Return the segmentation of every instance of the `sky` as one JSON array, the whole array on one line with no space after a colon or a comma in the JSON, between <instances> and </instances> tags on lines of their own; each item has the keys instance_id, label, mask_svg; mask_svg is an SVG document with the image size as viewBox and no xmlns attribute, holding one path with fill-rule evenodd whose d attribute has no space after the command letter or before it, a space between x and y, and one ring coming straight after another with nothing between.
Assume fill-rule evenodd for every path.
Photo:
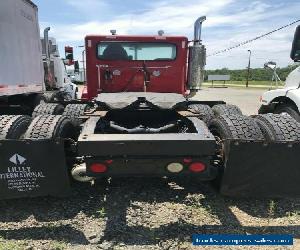
<instances>
[{"instance_id":1,"label":"sky","mask_svg":"<svg viewBox=\"0 0 300 250\"><path fill-rule=\"evenodd\" d=\"M65 45L74 46L76 60L80 59L82 48L77 47L84 44L84 37L88 34L109 34L110 29L116 29L118 34L150 35L157 34L157 30L164 30L166 35L185 35L191 40L193 36L193 25L198 16L207 15L207 20L203 23L202 38L203 42L206 46L208 55L270 31L296 20L300 19L300 0L263 0L259 1L243 0L153 0L149 1L133 0L32 0L38 6L41 31L47 26L51 27L50 35L57 39L61 54ZM283 67L292 63L289 56L294 33L297 24L259 40L225 53L207 58L207 69L227 68L234 69L242 69L247 67L249 54L248 50L252 50L251 61L251 68L262 67L266 61L275 61L279 67Z\"/></svg>"}]
</instances>

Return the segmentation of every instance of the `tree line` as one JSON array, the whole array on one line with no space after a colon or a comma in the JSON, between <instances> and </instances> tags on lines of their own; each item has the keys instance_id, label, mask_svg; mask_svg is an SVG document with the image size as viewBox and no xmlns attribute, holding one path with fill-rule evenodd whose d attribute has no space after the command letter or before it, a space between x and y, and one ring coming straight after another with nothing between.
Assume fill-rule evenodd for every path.
<instances>
[{"instance_id":1,"label":"tree line","mask_svg":"<svg viewBox=\"0 0 300 250\"><path fill-rule=\"evenodd\" d=\"M205 76L205 80L207 80L209 74L210 75L230 75L230 79L233 81L242 81L246 80L247 76L247 69L232 70L225 68L221 68L223 69L207 70L206 71ZM259 68L252 68L250 69L249 80L252 81L270 81L272 77L273 71L269 69ZM281 68L277 68L277 73L283 82L284 81L285 81L288 74L298 66L300 66L296 64L295 64L285 67Z\"/></svg>"}]
</instances>

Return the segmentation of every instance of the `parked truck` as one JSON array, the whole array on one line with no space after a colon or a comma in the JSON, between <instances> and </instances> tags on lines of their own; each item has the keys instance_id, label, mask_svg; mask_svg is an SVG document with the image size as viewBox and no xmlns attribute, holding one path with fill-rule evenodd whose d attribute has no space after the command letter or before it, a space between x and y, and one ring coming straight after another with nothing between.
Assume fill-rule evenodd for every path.
<instances>
[{"instance_id":1,"label":"parked truck","mask_svg":"<svg viewBox=\"0 0 300 250\"><path fill-rule=\"evenodd\" d=\"M196 101L188 99L190 92L201 91L206 55L206 50L201 39L201 30L205 17L200 17L195 21L193 41L184 36L165 36L161 33L152 36L110 35L89 35L85 37L87 85L85 93L86 103L70 104L66 106L62 115L55 115L51 113L55 108L56 103L42 103L34 110L34 118L27 116L0 116L0 199L47 195L60 196L66 195L72 191L71 185L72 181L88 182L109 177L147 176L184 178L189 177L194 181L211 181L223 195L232 196L280 197L300 195L299 183L300 175L299 163L300 137L300 124L289 116L274 114L251 116L244 116L238 107L226 104L222 101ZM299 42L299 35L294 38Z\"/></svg>"},{"instance_id":2,"label":"parked truck","mask_svg":"<svg viewBox=\"0 0 300 250\"><path fill-rule=\"evenodd\" d=\"M8 114L12 113L25 114L31 114L36 105L40 103L41 100L48 101L55 99L71 99L75 98L76 86L70 82L66 74L65 67L62 60L59 55L56 42L54 38L49 39L48 35L49 27L44 31L44 37L40 40L40 31L38 19L38 7L28 0L4 0L0 2L0 67L0 114Z\"/></svg>"},{"instance_id":3,"label":"parked truck","mask_svg":"<svg viewBox=\"0 0 300 250\"><path fill-rule=\"evenodd\" d=\"M50 27L47 27L44 31L44 36L41 40L42 46L42 55L44 70L44 80L47 92L48 93L44 93L44 98L49 102L54 100L59 101L68 101L77 99L78 89L76 84L72 83L71 79L66 70L66 65L72 66L74 63L73 57L68 58L64 59L60 56L58 45L54 37L49 37L48 32L50 31ZM74 50L71 48L71 52ZM69 54L66 52L67 56Z\"/></svg>"},{"instance_id":4,"label":"parked truck","mask_svg":"<svg viewBox=\"0 0 300 250\"><path fill-rule=\"evenodd\" d=\"M284 87L273 90L268 91L263 94L261 98L261 106L259 112L260 114L269 113L275 113L277 114L284 113L288 114L294 118L300 123L300 112L299 114L300 106L300 65L290 73L286 79ZM300 47L299 43L300 43L299 39L296 38L300 36L300 25L296 29L294 37L295 37L292 47L291 54L291 59L296 62L300 62Z\"/></svg>"}]
</instances>

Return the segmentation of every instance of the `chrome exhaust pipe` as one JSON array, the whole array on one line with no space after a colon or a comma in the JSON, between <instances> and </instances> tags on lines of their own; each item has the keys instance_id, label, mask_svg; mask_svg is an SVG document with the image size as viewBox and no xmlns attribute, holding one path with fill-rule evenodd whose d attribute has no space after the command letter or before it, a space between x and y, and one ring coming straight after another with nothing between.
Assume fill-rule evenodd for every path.
<instances>
[{"instance_id":1,"label":"chrome exhaust pipe","mask_svg":"<svg viewBox=\"0 0 300 250\"><path fill-rule=\"evenodd\" d=\"M50 30L50 27L48 27L44 29L44 38L45 54L47 59L51 58L50 57L49 46L49 34L48 34Z\"/></svg>"},{"instance_id":2,"label":"chrome exhaust pipe","mask_svg":"<svg viewBox=\"0 0 300 250\"><path fill-rule=\"evenodd\" d=\"M188 89L189 89L191 93L190 94L191 96L195 95L197 91L201 89L201 86L204 79L204 70L206 63L206 50L204 45L202 45L201 36L202 27L202 23L206 20L206 16L201 16L195 21L194 26L194 41L193 45L189 47L189 58L188 81Z\"/></svg>"},{"instance_id":3,"label":"chrome exhaust pipe","mask_svg":"<svg viewBox=\"0 0 300 250\"><path fill-rule=\"evenodd\" d=\"M200 17L195 21L194 26L194 45L201 44L201 39L202 23L206 20L206 16L202 16Z\"/></svg>"},{"instance_id":4,"label":"chrome exhaust pipe","mask_svg":"<svg viewBox=\"0 0 300 250\"><path fill-rule=\"evenodd\" d=\"M96 179L94 177L90 177L86 175L86 165L87 164L83 163L79 165L78 165L71 170L71 174L74 180L81 182L90 182Z\"/></svg>"}]
</instances>

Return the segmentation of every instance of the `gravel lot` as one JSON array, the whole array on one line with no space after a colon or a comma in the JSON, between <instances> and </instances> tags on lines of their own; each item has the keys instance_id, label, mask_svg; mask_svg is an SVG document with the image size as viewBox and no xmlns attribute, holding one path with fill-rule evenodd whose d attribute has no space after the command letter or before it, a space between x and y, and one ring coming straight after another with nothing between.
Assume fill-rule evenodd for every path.
<instances>
[{"instance_id":1,"label":"gravel lot","mask_svg":"<svg viewBox=\"0 0 300 250\"><path fill-rule=\"evenodd\" d=\"M292 234L296 238L294 247L289 249L300 249L300 199L233 199L224 197L220 195L206 183L200 183L194 180L142 179L132 179L128 178L98 182L95 186L85 185L74 185L72 196L65 198L41 198L0 201L0 249L166 249L203 249L191 246L191 234L196 233L214 234L227 233L255 234L284 233ZM245 113L254 114L257 110L260 90L217 89L205 89L194 98L201 99L223 99L240 106ZM247 249L284 249L281 247L257 247ZM224 249L242 249L241 247L229 248Z\"/></svg>"}]
</instances>

